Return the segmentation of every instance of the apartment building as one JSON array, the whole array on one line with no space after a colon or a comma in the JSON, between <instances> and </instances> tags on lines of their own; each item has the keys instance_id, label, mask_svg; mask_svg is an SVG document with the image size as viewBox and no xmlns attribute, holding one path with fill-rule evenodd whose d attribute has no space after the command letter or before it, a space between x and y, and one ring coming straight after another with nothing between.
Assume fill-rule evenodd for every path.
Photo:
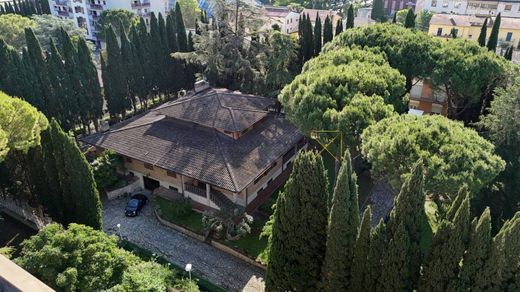
<instances>
[{"instance_id":1,"label":"apartment building","mask_svg":"<svg viewBox=\"0 0 520 292\"><path fill-rule=\"evenodd\" d=\"M174 6L176 0L49 0L50 9L52 14L61 18L73 19L77 26L85 28L87 32L86 38L93 41L98 42L97 22L102 12L109 9L124 9L135 13L139 16L143 17L148 25L151 12L164 14Z\"/></svg>"},{"instance_id":2,"label":"apartment building","mask_svg":"<svg viewBox=\"0 0 520 292\"><path fill-rule=\"evenodd\" d=\"M520 18L520 0L491 1L479 0L419 0L415 8L416 13L423 10L427 10L436 13L455 14L459 15L482 16L496 16L499 12L504 17Z\"/></svg>"},{"instance_id":3,"label":"apartment building","mask_svg":"<svg viewBox=\"0 0 520 292\"><path fill-rule=\"evenodd\" d=\"M385 0L384 5L385 11L389 14L387 15L391 16L396 12L403 9L414 8L415 10L416 4L416 0Z\"/></svg>"}]
</instances>

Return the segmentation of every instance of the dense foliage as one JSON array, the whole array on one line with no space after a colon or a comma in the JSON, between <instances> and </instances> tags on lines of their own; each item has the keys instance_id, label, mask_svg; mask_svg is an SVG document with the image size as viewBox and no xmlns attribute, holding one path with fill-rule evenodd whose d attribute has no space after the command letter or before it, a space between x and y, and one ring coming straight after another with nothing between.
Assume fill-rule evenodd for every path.
<instances>
[{"instance_id":1,"label":"dense foliage","mask_svg":"<svg viewBox=\"0 0 520 292\"><path fill-rule=\"evenodd\" d=\"M48 125L48 121L44 115L28 103L18 98L8 96L0 91L0 161L3 160L10 150L17 150L27 152L29 148L34 147L40 144L40 133L46 129Z\"/></svg>"},{"instance_id":2,"label":"dense foliage","mask_svg":"<svg viewBox=\"0 0 520 292\"><path fill-rule=\"evenodd\" d=\"M103 10L98 20L96 29L100 32L100 38L105 39L106 37L105 32L111 27L113 27L117 35L120 36L124 29L124 31L128 32L131 26L136 23L139 19L135 13L128 10L122 9L110 9L106 10Z\"/></svg>"},{"instance_id":3,"label":"dense foliage","mask_svg":"<svg viewBox=\"0 0 520 292\"><path fill-rule=\"evenodd\" d=\"M293 82L286 86L278 97L291 121L295 123L304 133L308 133L311 129L334 129L339 125L347 130L344 136L351 136L360 131L359 125L368 125L372 123L374 118L383 118L391 115L392 109L377 101L381 97L386 104L391 104L398 111L403 112L406 107L406 101L403 97L405 92L405 81L403 77L397 70L390 67L385 61L384 56L368 51L357 49L348 50L345 48L325 53L307 63L304 68L302 74L298 75ZM353 98L357 95L356 102L365 105L360 94L372 97L376 105L372 108L366 108L367 115L361 114L357 115L352 107L348 107L351 103ZM354 116L367 118L359 124L353 127L349 125Z\"/></svg>"},{"instance_id":4,"label":"dense foliage","mask_svg":"<svg viewBox=\"0 0 520 292\"><path fill-rule=\"evenodd\" d=\"M96 184L99 189L106 189L112 187L117 184L119 180L117 172L124 170L124 163L121 156L111 151L107 150L96 157L96 158L91 164Z\"/></svg>"},{"instance_id":5,"label":"dense foliage","mask_svg":"<svg viewBox=\"0 0 520 292\"><path fill-rule=\"evenodd\" d=\"M294 162L294 169L277 200L272 233L269 245L269 261L266 278L266 291L304 290L312 291L317 289L321 278L321 270L326 248L325 243L326 239L327 217L328 182L321 156L314 152L300 152Z\"/></svg>"},{"instance_id":6,"label":"dense foliage","mask_svg":"<svg viewBox=\"0 0 520 292\"><path fill-rule=\"evenodd\" d=\"M180 285L191 287L187 291L198 291L195 285L187 283L165 266L152 262L144 262L134 255L118 247L117 238L83 225L72 224L66 229L56 224L51 224L42 229L38 234L23 242L21 254L15 262L57 291L96 291L109 289L113 291L165 291L170 288Z\"/></svg>"},{"instance_id":7,"label":"dense foliage","mask_svg":"<svg viewBox=\"0 0 520 292\"><path fill-rule=\"evenodd\" d=\"M382 120L374 125L368 127L362 134L362 153L372 165L373 173L387 178L397 186L410 171L413 164L419 159L423 159L426 170L425 190L434 195L455 195L462 184L467 184L472 193L476 193L494 179L504 168L504 161L498 156L494 154L494 146L477 134L474 130L464 127L461 123L453 121L441 116L429 116L419 117L411 115L402 115Z\"/></svg>"},{"instance_id":8,"label":"dense foliage","mask_svg":"<svg viewBox=\"0 0 520 292\"><path fill-rule=\"evenodd\" d=\"M0 4L0 15L5 14L16 14L24 16L30 16L36 14L50 14L50 8L48 0L15 0L11 1L5 1Z\"/></svg>"}]
</instances>

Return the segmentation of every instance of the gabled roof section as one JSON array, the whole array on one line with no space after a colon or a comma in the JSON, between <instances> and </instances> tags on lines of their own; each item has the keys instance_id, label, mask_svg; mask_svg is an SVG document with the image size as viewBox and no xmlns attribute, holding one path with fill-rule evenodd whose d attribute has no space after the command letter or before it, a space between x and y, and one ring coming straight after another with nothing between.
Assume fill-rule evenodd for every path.
<instances>
[{"instance_id":1,"label":"gabled roof section","mask_svg":"<svg viewBox=\"0 0 520 292\"><path fill-rule=\"evenodd\" d=\"M222 131L235 132L239 132L247 129L265 117L268 113L267 107L275 104L276 100L252 95L247 95L223 89L209 89L172 102L167 103L154 110L160 114L167 117L193 123Z\"/></svg>"}]
</instances>

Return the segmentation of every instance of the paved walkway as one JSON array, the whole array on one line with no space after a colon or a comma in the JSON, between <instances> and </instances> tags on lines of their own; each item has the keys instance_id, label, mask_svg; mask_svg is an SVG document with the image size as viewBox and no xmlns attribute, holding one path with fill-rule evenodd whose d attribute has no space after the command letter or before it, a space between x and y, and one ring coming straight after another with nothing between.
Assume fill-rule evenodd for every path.
<instances>
[{"instance_id":1,"label":"paved walkway","mask_svg":"<svg viewBox=\"0 0 520 292\"><path fill-rule=\"evenodd\" d=\"M110 201L105 201L103 205L103 229L110 234L115 234L117 230L117 223L121 224L121 233L131 242L149 250L179 266L184 267L186 263L192 263L194 273L225 289L232 291L264 291L264 271L240 260L209 245L186 236L159 223L153 214L152 206L149 202L138 217L128 218L123 215L127 199L117 199Z\"/></svg>"}]
</instances>

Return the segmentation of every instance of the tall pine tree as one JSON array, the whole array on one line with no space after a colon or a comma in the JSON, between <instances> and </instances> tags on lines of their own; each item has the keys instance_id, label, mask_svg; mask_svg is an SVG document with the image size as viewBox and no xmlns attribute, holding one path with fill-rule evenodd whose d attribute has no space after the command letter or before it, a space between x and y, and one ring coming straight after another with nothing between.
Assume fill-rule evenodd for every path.
<instances>
[{"instance_id":1,"label":"tall pine tree","mask_svg":"<svg viewBox=\"0 0 520 292\"><path fill-rule=\"evenodd\" d=\"M482 25L478 39L478 44L482 47L486 46L487 29L488 19L489 18L485 18L483 25Z\"/></svg>"},{"instance_id":2,"label":"tall pine tree","mask_svg":"<svg viewBox=\"0 0 520 292\"><path fill-rule=\"evenodd\" d=\"M126 108L128 107L127 91L126 74L121 54L116 35L112 27L110 26L105 33L106 37L106 59L104 59L104 66L102 66L103 72L103 81L105 92L105 96L107 103L107 107L112 118L119 119L120 114L124 120Z\"/></svg>"},{"instance_id":3,"label":"tall pine tree","mask_svg":"<svg viewBox=\"0 0 520 292\"><path fill-rule=\"evenodd\" d=\"M460 263L464 255L469 237L470 223L470 209L469 196L466 192L465 197L456 212L453 221L443 220L433 238L430 250L425 263L423 266L420 289L427 291L444 291L455 288L460 268ZM454 204L451 208L457 208Z\"/></svg>"},{"instance_id":4,"label":"tall pine tree","mask_svg":"<svg viewBox=\"0 0 520 292\"><path fill-rule=\"evenodd\" d=\"M78 64L83 83L83 88L87 89L86 94L88 110L88 119L93 122L95 130L99 131L99 120L101 120L103 116L103 102L104 102L99 82L98 73L91 56L90 51L84 38L80 38L78 42Z\"/></svg>"},{"instance_id":5,"label":"tall pine tree","mask_svg":"<svg viewBox=\"0 0 520 292\"><path fill-rule=\"evenodd\" d=\"M321 20L319 16L319 13L317 13L314 29L314 52L313 56L317 56L321 52L322 44L322 27Z\"/></svg>"},{"instance_id":6,"label":"tall pine tree","mask_svg":"<svg viewBox=\"0 0 520 292\"><path fill-rule=\"evenodd\" d=\"M415 28L415 16L414 12L412 8L409 8L407 13L406 16L405 20L404 27L409 28Z\"/></svg>"},{"instance_id":7,"label":"tall pine tree","mask_svg":"<svg viewBox=\"0 0 520 292\"><path fill-rule=\"evenodd\" d=\"M365 209L356 242L354 256L352 263L351 274L351 279L348 291L363 291L370 285L368 275L370 274L369 267L369 255L371 247L370 238L371 240L371 226L372 216L371 207L369 206Z\"/></svg>"},{"instance_id":8,"label":"tall pine tree","mask_svg":"<svg viewBox=\"0 0 520 292\"><path fill-rule=\"evenodd\" d=\"M501 12L500 14L499 12L494 21L487 45L488 50L495 52L498 42L498 38L501 21Z\"/></svg>"},{"instance_id":9,"label":"tall pine tree","mask_svg":"<svg viewBox=\"0 0 520 292\"><path fill-rule=\"evenodd\" d=\"M343 23L341 19L340 18L337 22L335 32L335 36L336 36L343 32Z\"/></svg>"},{"instance_id":10,"label":"tall pine tree","mask_svg":"<svg viewBox=\"0 0 520 292\"><path fill-rule=\"evenodd\" d=\"M374 20L381 22L383 21L385 17L384 4L384 0L373 0L372 4L371 17Z\"/></svg>"},{"instance_id":11,"label":"tall pine tree","mask_svg":"<svg viewBox=\"0 0 520 292\"><path fill-rule=\"evenodd\" d=\"M327 16L324 22L323 33L323 43L324 45L328 42L332 41L333 37L333 31L331 19Z\"/></svg>"},{"instance_id":12,"label":"tall pine tree","mask_svg":"<svg viewBox=\"0 0 520 292\"><path fill-rule=\"evenodd\" d=\"M354 28L354 14L353 5L349 5L348 11L347 12L347 16L346 27L347 29L352 28Z\"/></svg>"},{"instance_id":13,"label":"tall pine tree","mask_svg":"<svg viewBox=\"0 0 520 292\"><path fill-rule=\"evenodd\" d=\"M272 238L270 244L269 260L266 278L266 291L286 291L290 290L305 291L315 291L320 281L322 264L325 253L325 248L327 221L327 199L328 181L321 156L315 152L300 152L295 159L293 171L285 185L283 193L278 196L272 230Z\"/></svg>"},{"instance_id":14,"label":"tall pine tree","mask_svg":"<svg viewBox=\"0 0 520 292\"><path fill-rule=\"evenodd\" d=\"M352 170L352 165L348 149L345 154L341 168L340 168L333 195L327 230L327 236L326 253L323 268L323 277L322 288L326 291L345 291L349 287L351 279L351 269L354 258L356 241L359 225L359 210L356 177Z\"/></svg>"},{"instance_id":15,"label":"tall pine tree","mask_svg":"<svg viewBox=\"0 0 520 292\"><path fill-rule=\"evenodd\" d=\"M386 226L382 219L381 219L377 226L371 231L370 238L370 249L368 254L367 265L367 274L365 274L365 291L380 291L382 286L381 279L381 275L383 268L385 254L388 247L387 245Z\"/></svg>"},{"instance_id":16,"label":"tall pine tree","mask_svg":"<svg viewBox=\"0 0 520 292\"><path fill-rule=\"evenodd\" d=\"M179 51L182 52L187 52L188 50L188 42L187 38L185 25L183 19L182 13L179 2L176 3L175 14L176 27L177 35L177 42L179 47Z\"/></svg>"}]
</instances>

